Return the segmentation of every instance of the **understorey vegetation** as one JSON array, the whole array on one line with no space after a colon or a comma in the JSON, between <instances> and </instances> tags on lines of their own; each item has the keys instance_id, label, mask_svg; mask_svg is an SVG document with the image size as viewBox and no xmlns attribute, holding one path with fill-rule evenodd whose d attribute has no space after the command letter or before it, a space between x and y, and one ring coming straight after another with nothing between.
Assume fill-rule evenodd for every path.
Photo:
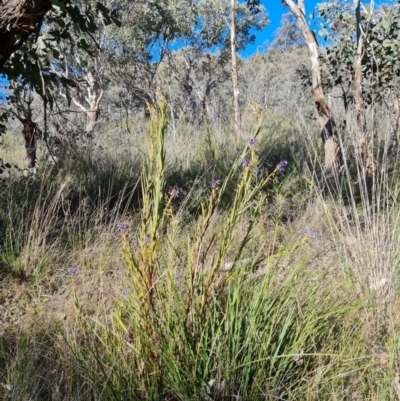
<instances>
[{"instance_id":1,"label":"understorey vegetation","mask_svg":"<svg viewBox=\"0 0 400 401\"><path fill-rule=\"evenodd\" d=\"M242 57L258 31L268 24L268 11L257 1L133 1L101 2L8 0L0 3L0 72L5 80L0 107L0 374L0 399L9 401L176 400L400 400L400 301L399 282L400 246L399 126L398 3L386 4L374 9L357 1L320 3L314 13L320 32L311 31L303 1L283 0L288 9L272 42L252 56Z\"/></svg>"}]
</instances>

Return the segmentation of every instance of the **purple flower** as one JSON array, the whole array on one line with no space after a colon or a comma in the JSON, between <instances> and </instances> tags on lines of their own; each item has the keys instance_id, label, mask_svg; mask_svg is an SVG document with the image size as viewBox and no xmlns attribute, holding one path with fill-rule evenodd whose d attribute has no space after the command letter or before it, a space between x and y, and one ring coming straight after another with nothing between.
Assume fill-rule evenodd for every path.
<instances>
[{"instance_id":1,"label":"purple flower","mask_svg":"<svg viewBox=\"0 0 400 401\"><path fill-rule=\"evenodd\" d=\"M168 195L172 197L179 197L179 195L183 192L182 189L183 188L179 188L176 186L172 187L171 186L168 190Z\"/></svg>"},{"instance_id":2,"label":"purple flower","mask_svg":"<svg viewBox=\"0 0 400 401\"><path fill-rule=\"evenodd\" d=\"M250 166L250 162L248 160L244 159L243 158L242 165L245 167L249 167Z\"/></svg>"},{"instance_id":3,"label":"purple flower","mask_svg":"<svg viewBox=\"0 0 400 401\"><path fill-rule=\"evenodd\" d=\"M250 147L254 147L255 145L255 139L254 137L250 137L249 139L248 146Z\"/></svg>"},{"instance_id":4,"label":"purple flower","mask_svg":"<svg viewBox=\"0 0 400 401\"><path fill-rule=\"evenodd\" d=\"M311 230L310 227L306 226L304 230L305 235L306 234L309 234L311 239L315 239L317 238L317 234L316 232Z\"/></svg>"},{"instance_id":5,"label":"purple flower","mask_svg":"<svg viewBox=\"0 0 400 401\"><path fill-rule=\"evenodd\" d=\"M259 170L260 169L256 168L253 170L253 174L256 175L259 173Z\"/></svg>"},{"instance_id":6,"label":"purple flower","mask_svg":"<svg viewBox=\"0 0 400 401\"><path fill-rule=\"evenodd\" d=\"M215 188L219 186L221 182L222 181L218 179L214 180L214 178L211 182L212 189L213 188Z\"/></svg>"},{"instance_id":7,"label":"purple flower","mask_svg":"<svg viewBox=\"0 0 400 401\"><path fill-rule=\"evenodd\" d=\"M75 275L77 272L78 268L76 267L70 267L66 270L68 271L68 275L71 276Z\"/></svg>"},{"instance_id":8,"label":"purple flower","mask_svg":"<svg viewBox=\"0 0 400 401\"><path fill-rule=\"evenodd\" d=\"M119 234L125 233L128 228L128 226L123 224L121 221L117 221L116 224L117 225Z\"/></svg>"},{"instance_id":9,"label":"purple flower","mask_svg":"<svg viewBox=\"0 0 400 401\"><path fill-rule=\"evenodd\" d=\"M288 162L285 160L280 161L277 165L279 174L280 173L284 173L285 172L288 165Z\"/></svg>"},{"instance_id":10,"label":"purple flower","mask_svg":"<svg viewBox=\"0 0 400 401\"><path fill-rule=\"evenodd\" d=\"M174 279L179 280L182 276L182 272L178 271L179 272L175 272L174 275Z\"/></svg>"}]
</instances>

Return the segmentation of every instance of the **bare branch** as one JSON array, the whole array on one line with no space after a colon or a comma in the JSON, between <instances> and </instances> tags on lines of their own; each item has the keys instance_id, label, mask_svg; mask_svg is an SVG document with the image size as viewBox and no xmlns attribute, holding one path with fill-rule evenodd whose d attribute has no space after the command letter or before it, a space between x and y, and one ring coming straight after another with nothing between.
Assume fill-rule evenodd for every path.
<instances>
[{"instance_id":1,"label":"bare branch","mask_svg":"<svg viewBox=\"0 0 400 401\"><path fill-rule=\"evenodd\" d=\"M72 100L75 105L79 108L82 109L80 110L86 114L88 114L89 113L87 109L73 97L72 96Z\"/></svg>"}]
</instances>

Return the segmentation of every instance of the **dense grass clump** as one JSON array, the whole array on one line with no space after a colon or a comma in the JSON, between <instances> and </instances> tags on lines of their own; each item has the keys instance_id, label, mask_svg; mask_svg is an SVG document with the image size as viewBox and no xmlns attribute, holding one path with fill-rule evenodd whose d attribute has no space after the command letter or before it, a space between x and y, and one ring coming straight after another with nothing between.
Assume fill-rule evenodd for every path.
<instances>
[{"instance_id":1,"label":"dense grass clump","mask_svg":"<svg viewBox=\"0 0 400 401\"><path fill-rule=\"evenodd\" d=\"M271 120L266 127L261 118L242 138L204 126L204 134L191 137L192 147L179 148L180 138L168 132L165 102L161 101L151 112L150 136L137 145L146 156L135 160L105 152L99 157L76 155L75 159L40 169L34 177L4 176L0 190L0 400L392 400L400 396L398 352L399 348L398 229L399 210L395 168L378 170L373 180L358 176L355 168L345 165L334 186L325 184L318 166L318 151L312 146L314 139L295 142L296 130L283 119ZM351 152L351 144L342 144L342 152ZM299 127L307 140L308 127Z\"/></svg>"}]
</instances>

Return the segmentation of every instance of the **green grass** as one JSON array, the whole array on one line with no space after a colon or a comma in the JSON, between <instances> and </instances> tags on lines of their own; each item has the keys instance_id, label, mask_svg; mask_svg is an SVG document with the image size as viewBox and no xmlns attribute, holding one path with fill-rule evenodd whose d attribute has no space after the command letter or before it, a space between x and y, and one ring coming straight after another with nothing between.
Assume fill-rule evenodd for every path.
<instances>
[{"instance_id":1,"label":"green grass","mask_svg":"<svg viewBox=\"0 0 400 401\"><path fill-rule=\"evenodd\" d=\"M182 126L183 131L168 129L165 104L161 101L151 114L150 135L139 138L138 148L146 155L133 160L111 149L100 154L83 152L54 166L40 167L36 177L5 177L0 183L0 399L11 400L394 400L400 397L393 382L399 374L400 332L398 278L398 229L399 211L396 182L398 167L392 160L391 169L378 171L371 185L350 167L339 177L340 186L327 188L321 179L314 139L298 141L298 129L306 139L311 127L295 127L288 121L270 116L268 124L249 118L254 127L236 138L229 127L204 126L201 135L196 127ZM290 162L286 174L279 174L276 165L283 158ZM256 146L247 146L250 135L256 138ZM112 137L103 139L112 148ZM351 151L350 143L343 150Z\"/></svg>"}]
</instances>

